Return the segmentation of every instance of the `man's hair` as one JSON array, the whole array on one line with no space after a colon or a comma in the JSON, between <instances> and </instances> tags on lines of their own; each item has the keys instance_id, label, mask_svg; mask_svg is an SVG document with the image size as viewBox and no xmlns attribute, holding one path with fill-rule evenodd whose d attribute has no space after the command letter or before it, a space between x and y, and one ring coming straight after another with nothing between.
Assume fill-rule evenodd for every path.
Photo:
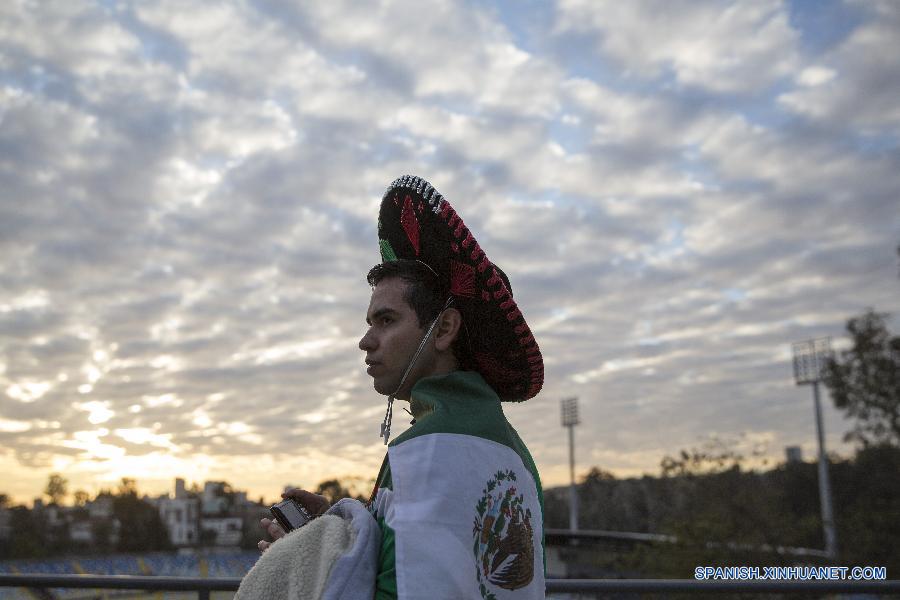
<instances>
[{"instance_id":1,"label":"man's hair","mask_svg":"<svg viewBox=\"0 0 900 600\"><path fill-rule=\"evenodd\" d=\"M449 292L441 283L436 275L425 264L418 261L405 259L381 263L372 267L367 276L368 284L373 287L379 284L383 279L397 277L408 284L404 299L416 314L420 328L425 328L437 316L447 299Z\"/></svg>"},{"instance_id":2,"label":"man's hair","mask_svg":"<svg viewBox=\"0 0 900 600\"><path fill-rule=\"evenodd\" d=\"M440 312L450 294L448 287L442 283L434 271L422 262L416 260L400 259L378 264L372 267L367 275L367 281L372 288L385 279L396 277L408 284L403 298L416 314L420 328L427 328ZM472 360L465 322L462 322L457 336L452 345L452 350L461 370L475 370L474 361Z\"/></svg>"}]
</instances>

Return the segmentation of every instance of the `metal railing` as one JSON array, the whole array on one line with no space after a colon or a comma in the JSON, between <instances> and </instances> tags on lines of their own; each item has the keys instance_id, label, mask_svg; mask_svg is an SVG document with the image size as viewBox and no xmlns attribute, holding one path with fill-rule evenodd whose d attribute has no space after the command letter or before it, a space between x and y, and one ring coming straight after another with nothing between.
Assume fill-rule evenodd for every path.
<instances>
[{"instance_id":1,"label":"metal railing","mask_svg":"<svg viewBox=\"0 0 900 600\"><path fill-rule=\"evenodd\" d=\"M0 587L17 587L31 589L68 588L87 589L111 589L153 591L197 591L199 600L209 600L211 591L237 591L241 578L217 578L119 575L82 575L76 574L56 575L20 573L18 574L0 574Z\"/></svg>"},{"instance_id":2,"label":"metal railing","mask_svg":"<svg viewBox=\"0 0 900 600\"><path fill-rule=\"evenodd\" d=\"M843 593L900 594L900 580L866 581L721 581L673 580L651 579L613 579L605 580L583 579L547 579L546 592L579 593L695 593ZM39 589L61 588L142 590L147 592L164 591L197 591L199 600L209 600L211 591L237 591L241 578L215 578L109 575L53 575L25 574L0 574L0 587Z\"/></svg>"},{"instance_id":3,"label":"metal railing","mask_svg":"<svg viewBox=\"0 0 900 600\"><path fill-rule=\"evenodd\" d=\"M679 542L677 536L666 534L643 533L600 530L578 530L549 528L544 530L545 536L548 540L556 539L560 540L612 541L642 543L661 543L674 544ZM806 558L810 557L824 559L828 559L830 555L824 550L783 546L774 546L767 544L757 545L732 542L705 542L705 548L721 548L738 551L754 551Z\"/></svg>"}]
</instances>

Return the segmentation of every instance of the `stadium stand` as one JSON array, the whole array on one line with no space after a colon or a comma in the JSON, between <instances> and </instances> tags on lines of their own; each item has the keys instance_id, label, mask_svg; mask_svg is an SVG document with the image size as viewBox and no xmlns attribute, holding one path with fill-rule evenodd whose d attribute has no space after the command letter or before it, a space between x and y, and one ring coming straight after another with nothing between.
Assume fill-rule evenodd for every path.
<instances>
[{"instance_id":1,"label":"stadium stand","mask_svg":"<svg viewBox=\"0 0 900 600\"><path fill-rule=\"evenodd\" d=\"M137 555L115 555L92 557L78 557L0 561L0 573L74 574L119 575L152 575L182 577L243 577L255 563L259 556L259 551L251 550L228 553L195 554L153 553ZM70 589L52 589L52 594L61 600L87 597L88 590ZM20 589L0 588L0 600L15 600L35 597Z\"/></svg>"}]
</instances>

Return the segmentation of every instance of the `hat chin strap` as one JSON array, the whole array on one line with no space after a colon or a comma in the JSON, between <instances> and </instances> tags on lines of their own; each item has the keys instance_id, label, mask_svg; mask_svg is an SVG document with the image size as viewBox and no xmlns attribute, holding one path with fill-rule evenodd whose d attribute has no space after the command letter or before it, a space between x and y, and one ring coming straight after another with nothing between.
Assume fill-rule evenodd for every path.
<instances>
[{"instance_id":1,"label":"hat chin strap","mask_svg":"<svg viewBox=\"0 0 900 600\"><path fill-rule=\"evenodd\" d=\"M389 441L392 418L392 405L396 395L403 386L409 374L423 350L428 339L435 327L442 313L450 306L454 299L450 295L441 310L432 322L405 370L395 391L388 396L388 404L384 420L381 425L381 436L384 440L384 444L387 445Z\"/></svg>"}]
</instances>

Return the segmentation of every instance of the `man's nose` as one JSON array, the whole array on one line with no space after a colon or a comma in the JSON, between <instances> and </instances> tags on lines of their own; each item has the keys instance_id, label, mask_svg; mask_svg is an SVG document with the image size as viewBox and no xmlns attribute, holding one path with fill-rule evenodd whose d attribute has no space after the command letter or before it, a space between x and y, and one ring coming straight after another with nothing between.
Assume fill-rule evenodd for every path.
<instances>
[{"instance_id":1,"label":"man's nose","mask_svg":"<svg viewBox=\"0 0 900 600\"><path fill-rule=\"evenodd\" d=\"M373 350L377 347L377 343L371 333L371 330L368 330L359 341L359 346L360 350L367 352Z\"/></svg>"}]
</instances>

